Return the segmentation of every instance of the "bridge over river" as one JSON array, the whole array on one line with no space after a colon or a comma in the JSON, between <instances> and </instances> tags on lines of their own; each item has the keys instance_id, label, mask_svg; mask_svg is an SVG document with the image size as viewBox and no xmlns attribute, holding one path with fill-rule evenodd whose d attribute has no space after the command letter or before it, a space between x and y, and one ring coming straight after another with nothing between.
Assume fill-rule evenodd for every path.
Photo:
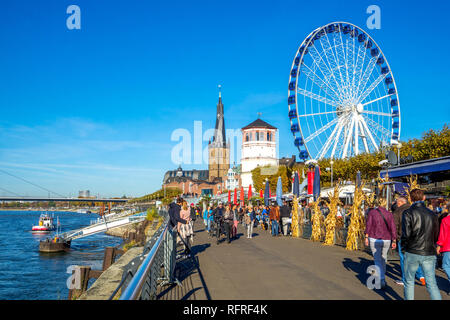
<instances>
[{"instance_id":1,"label":"bridge over river","mask_svg":"<svg viewBox=\"0 0 450 320\"><path fill-rule=\"evenodd\" d=\"M238 238L229 244L224 240L217 246L215 239L210 237L205 230L201 219L197 219L195 226L195 235L193 249L193 259L187 259L177 265L177 276L183 286L168 285L159 289L157 298L168 300L181 300L228 299L232 300L271 299L287 300L292 299L370 299L403 300L403 287L393 282L401 276L398 258L390 260L387 267L386 281L388 286L386 290L369 290L366 286L366 281L369 276L366 272L367 267L373 264L373 259L370 254L362 251L350 251L338 246L327 246L304 239L287 237L271 237L270 232L255 228L252 239L247 239L244 229L240 224L238 228ZM439 268L436 273L443 300L450 300L445 291L449 284L446 276ZM429 299L426 288L416 282L415 299Z\"/></svg>"}]
</instances>

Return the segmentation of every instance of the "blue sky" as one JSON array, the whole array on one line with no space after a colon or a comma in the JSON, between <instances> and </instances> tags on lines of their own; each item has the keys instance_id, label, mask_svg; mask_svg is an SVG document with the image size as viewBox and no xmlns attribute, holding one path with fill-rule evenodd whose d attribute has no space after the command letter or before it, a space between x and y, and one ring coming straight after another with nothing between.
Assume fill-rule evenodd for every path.
<instances>
[{"instance_id":1,"label":"blue sky","mask_svg":"<svg viewBox=\"0 0 450 320\"><path fill-rule=\"evenodd\" d=\"M402 139L417 137L430 128L440 129L449 119L450 101L448 89L450 43L446 32L450 7L447 1L344 1L135 1L85 1L79 0L19 1L5 0L0 3L0 168L62 194L74 196L79 190L88 189L101 196L140 195L152 192L161 187L163 172L178 167L171 159L171 151L178 142L171 141L172 132L181 127L193 132L194 121L202 121L203 129L214 127L218 83L222 84L227 128L238 129L256 119L260 111L264 120L279 128L280 156L290 156L296 153L289 127L286 100L290 67L297 48L312 30L333 21L348 21L366 30L378 43L388 59L396 80L402 109ZM46 192L0 172L0 187L22 195L47 195ZM371 3L381 7L381 30L368 30L366 9ZM67 6L77 4L81 10L81 30L67 30ZM203 165L182 165L187 168L207 168ZM0 196L9 194L0 189Z\"/></svg>"}]
</instances>

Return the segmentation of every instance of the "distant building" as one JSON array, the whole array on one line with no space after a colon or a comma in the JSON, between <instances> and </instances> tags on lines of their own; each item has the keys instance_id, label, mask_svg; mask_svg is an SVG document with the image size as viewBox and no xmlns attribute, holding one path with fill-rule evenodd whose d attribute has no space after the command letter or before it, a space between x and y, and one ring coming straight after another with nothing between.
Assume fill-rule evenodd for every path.
<instances>
[{"instance_id":1,"label":"distant building","mask_svg":"<svg viewBox=\"0 0 450 320\"><path fill-rule=\"evenodd\" d=\"M88 198L92 197L90 195L90 191L88 190L81 190L83 191L79 191L79 195L78 198Z\"/></svg>"},{"instance_id":2,"label":"distant building","mask_svg":"<svg viewBox=\"0 0 450 320\"><path fill-rule=\"evenodd\" d=\"M168 183L171 179L169 178L181 177L190 178L188 179L197 180L208 181L209 179L209 171L207 170L182 170L181 166L179 166L177 170L175 170L167 171L164 176L163 183L164 184Z\"/></svg>"},{"instance_id":3,"label":"distant building","mask_svg":"<svg viewBox=\"0 0 450 320\"><path fill-rule=\"evenodd\" d=\"M253 185L251 171L259 166L278 166L278 161L276 153L276 140L277 128L260 119L258 119L241 129L243 138L241 150L241 180L243 188L248 188L249 185Z\"/></svg>"},{"instance_id":4,"label":"distant building","mask_svg":"<svg viewBox=\"0 0 450 320\"><path fill-rule=\"evenodd\" d=\"M223 190L223 182L212 182L208 181L208 170L184 170L180 167L176 170L166 172L163 182L163 188L167 190L171 188L175 188L181 190L183 195L188 195L199 196L202 194L209 194L211 193L216 194Z\"/></svg>"},{"instance_id":5,"label":"distant building","mask_svg":"<svg viewBox=\"0 0 450 320\"><path fill-rule=\"evenodd\" d=\"M278 160L278 164L281 166L285 166L289 168L292 168L296 163L296 156L294 155L291 156L293 157L289 158L283 157Z\"/></svg>"},{"instance_id":6,"label":"distant building","mask_svg":"<svg viewBox=\"0 0 450 320\"><path fill-rule=\"evenodd\" d=\"M208 146L208 170L183 170L180 165L177 170L167 171L164 176L163 183L163 188L179 188L183 194L190 194L196 196L203 194L215 194L222 193L226 186L226 180L229 167L229 153L230 145L226 141L224 113L224 108L221 97L221 93L219 90L219 97L216 114L216 121L214 135Z\"/></svg>"},{"instance_id":7,"label":"distant building","mask_svg":"<svg viewBox=\"0 0 450 320\"><path fill-rule=\"evenodd\" d=\"M221 97L221 93L219 90L219 100L217 105L216 120L214 135L213 139L209 143L208 147L209 161L208 160L209 180L210 182L217 181L224 181L227 175L229 167L229 156L230 144L226 142L225 124L224 115L224 108Z\"/></svg>"},{"instance_id":8,"label":"distant building","mask_svg":"<svg viewBox=\"0 0 450 320\"><path fill-rule=\"evenodd\" d=\"M240 188L241 185L240 180L240 166L234 166L228 170L226 182L225 187L226 190L232 190Z\"/></svg>"}]
</instances>

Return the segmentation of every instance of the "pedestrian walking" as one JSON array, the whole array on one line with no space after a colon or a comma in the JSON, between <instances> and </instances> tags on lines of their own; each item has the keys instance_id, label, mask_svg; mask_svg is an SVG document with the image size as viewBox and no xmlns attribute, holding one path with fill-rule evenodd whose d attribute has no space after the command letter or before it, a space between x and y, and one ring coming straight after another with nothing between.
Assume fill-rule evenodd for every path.
<instances>
[{"instance_id":1,"label":"pedestrian walking","mask_svg":"<svg viewBox=\"0 0 450 320\"><path fill-rule=\"evenodd\" d=\"M442 268L445 272L449 281L450 282L450 216L447 211L447 216L442 218L440 228L439 237L437 243L437 255L442 254ZM446 295L450 295L450 284L449 282L449 287Z\"/></svg>"},{"instance_id":2,"label":"pedestrian walking","mask_svg":"<svg viewBox=\"0 0 450 320\"><path fill-rule=\"evenodd\" d=\"M233 224L232 233L232 237L234 240L237 236L237 227L239 222L238 211L237 205L234 205L232 210L233 214Z\"/></svg>"},{"instance_id":3,"label":"pedestrian walking","mask_svg":"<svg viewBox=\"0 0 450 320\"><path fill-rule=\"evenodd\" d=\"M205 211L204 210L203 217L206 227L206 229L208 233L210 232L211 224L212 216L211 218L212 212L212 208L210 204Z\"/></svg>"},{"instance_id":4,"label":"pedestrian walking","mask_svg":"<svg viewBox=\"0 0 450 320\"><path fill-rule=\"evenodd\" d=\"M404 291L405 300L414 300L414 277L419 266L422 268L425 278L427 290L432 300L441 300L441 296L438 288L436 282L435 272L437 247L436 242L438 241L439 231L438 219L435 213L427 208L424 203L426 197L421 189L414 189L410 192L410 196L413 203L410 208L404 211L402 221L401 249L405 254L404 267L405 274Z\"/></svg>"},{"instance_id":5,"label":"pedestrian walking","mask_svg":"<svg viewBox=\"0 0 450 320\"><path fill-rule=\"evenodd\" d=\"M253 226L255 218L255 217L252 205L250 203L247 208L247 211L244 216L244 220L246 225L247 234L247 238L251 239L252 238L253 230Z\"/></svg>"},{"instance_id":6,"label":"pedestrian walking","mask_svg":"<svg viewBox=\"0 0 450 320\"><path fill-rule=\"evenodd\" d=\"M225 212L223 218L224 216L224 225L227 241L229 244L231 241L231 237L234 218L234 213L232 209L230 204L226 206Z\"/></svg>"},{"instance_id":7,"label":"pedestrian walking","mask_svg":"<svg viewBox=\"0 0 450 320\"><path fill-rule=\"evenodd\" d=\"M279 208L275 203L270 209L269 217L271 222L272 230L272 236L278 236L278 232L279 228L278 222L280 218L280 215Z\"/></svg>"},{"instance_id":8,"label":"pedestrian walking","mask_svg":"<svg viewBox=\"0 0 450 320\"><path fill-rule=\"evenodd\" d=\"M375 207L370 209L367 213L365 235L365 245L370 247L372 253L382 289L384 289L386 285L385 279L387 256L389 248L396 249L396 228L394 218L391 212L375 203Z\"/></svg>"},{"instance_id":9,"label":"pedestrian walking","mask_svg":"<svg viewBox=\"0 0 450 320\"><path fill-rule=\"evenodd\" d=\"M283 229L283 235L286 236L288 235L289 222L291 215L291 209L287 204L286 200L283 200L283 204L280 208L280 216L282 223Z\"/></svg>"},{"instance_id":10,"label":"pedestrian walking","mask_svg":"<svg viewBox=\"0 0 450 320\"><path fill-rule=\"evenodd\" d=\"M397 248L400 259L400 264L402 276L401 280L396 280L396 283L400 285L404 285L405 280L404 275L404 256L403 252L401 248L401 224L403 212L411 206L408 203L406 197L401 196L396 199L396 208L393 213L394 219L396 226L398 243ZM425 287L425 280L422 269L420 265L415 276Z\"/></svg>"},{"instance_id":11,"label":"pedestrian walking","mask_svg":"<svg viewBox=\"0 0 450 320\"><path fill-rule=\"evenodd\" d=\"M181 223L180 221L178 224L178 231L183 240L183 244L186 250L190 251L191 246L193 243L193 237L192 239L193 232L191 223L191 212L186 201L183 201L182 206L180 211L180 215L181 219L183 219L187 221L186 225Z\"/></svg>"}]
</instances>

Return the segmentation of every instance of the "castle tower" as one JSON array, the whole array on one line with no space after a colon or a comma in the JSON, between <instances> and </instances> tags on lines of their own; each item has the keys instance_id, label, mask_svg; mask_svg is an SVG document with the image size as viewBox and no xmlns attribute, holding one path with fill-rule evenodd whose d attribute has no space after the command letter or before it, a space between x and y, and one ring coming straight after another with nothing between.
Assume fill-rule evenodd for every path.
<instances>
[{"instance_id":1,"label":"castle tower","mask_svg":"<svg viewBox=\"0 0 450 320\"><path fill-rule=\"evenodd\" d=\"M272 166L277 166L278 164L276 149L277 148L276 141L277 128L258 118L258 119L241 129L243 138L241 150L241 172L242 186L246 188L253 183L251 171L257 167Z\"/></svg>"},{"instance_id":2,"label":"castle tower","mask_svg":"<svg viewBox=\"0 0 450 320\"><path fill-rule=\"evenodd\" d=\"M209 156L209 180L213 181L217 178L224 180L227 175L229 167L229 143L226 142L225 126L224 115L224 107L222 101L220 88L222 87L219 84L219 100L217 105L216 120L214 135L213 140L209 144L208 148Z\"/></svg>"}]
</instances>

